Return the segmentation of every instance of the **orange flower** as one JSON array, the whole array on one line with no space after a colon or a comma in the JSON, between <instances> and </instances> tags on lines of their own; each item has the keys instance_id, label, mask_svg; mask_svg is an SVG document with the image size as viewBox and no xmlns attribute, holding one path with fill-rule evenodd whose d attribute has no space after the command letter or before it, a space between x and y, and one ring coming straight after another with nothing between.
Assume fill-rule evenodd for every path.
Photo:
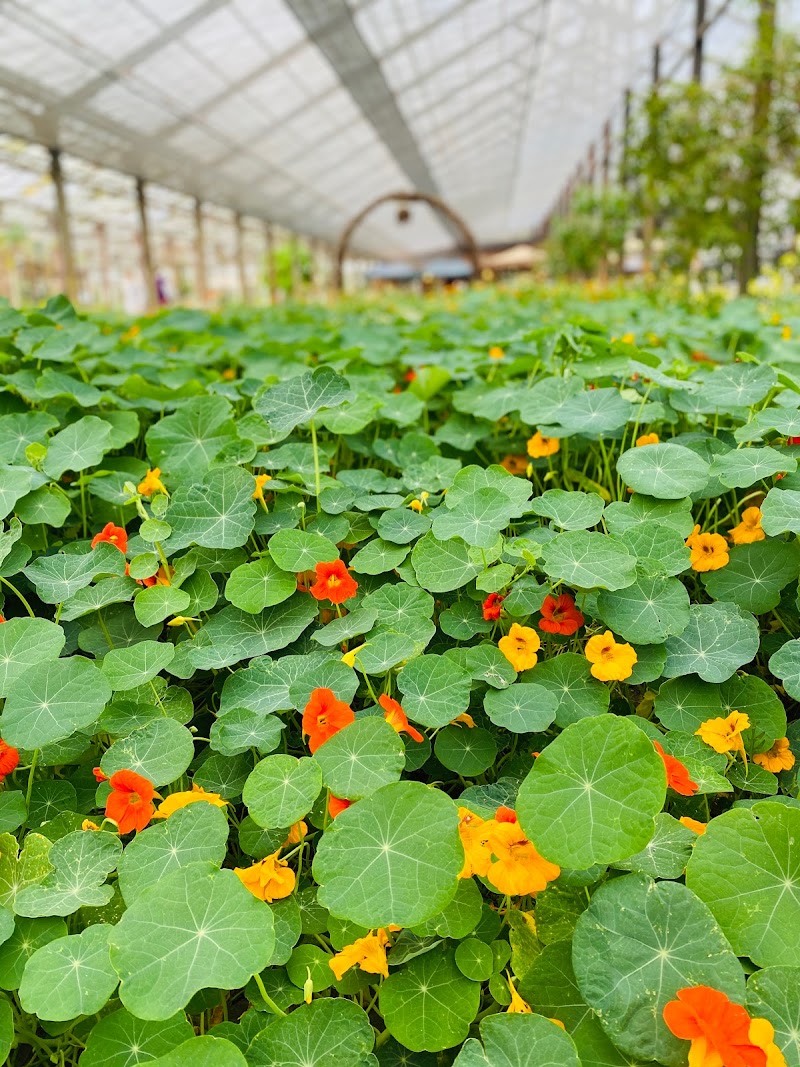
<instances>
[{"instance_id":1,"label":"orange flower","mask_svg":"<svg viewBox=\"0 0 800 1067\"><path fill-rule=\"evenodd\" d=\"M636 440L635 445L636 447L640 447L653 444L658 444L660 440L659 435L653 432L639 436Z\"/></svg>"},{"instance_id":2,"label":"orange flower","mask_svg":"<svg viewBox=\"0 0 800 1067\"><path fill-rule=\"evenodd\" d=\"M527 452L530 457L535 458L542 458L550 456L558 452L560 448L560 442L558 438L550 438L544 437L538 430L527 442Z\"/></svg>"},{"instance_id":3,"label":"orange flower","mask_svg":"<svg viewBox=\"0 0 800 1067\"><path fill-rule=\"evenodd\" d=\"M517 823L516 811L506 806L502 805L497 808L495 815L495 821L499 823Z\"/></svg>"},{"instance_id":4,"label":"orange flower","mask_svg":"<svg viewBox=\"0 0 800 1067\"><path fill-rule=\"evenodd\" d=\"M248 868L234 868L234 872L250 892L260 900L270 903L277 899L283 899L293 892L296 881L295 873L288 865L287 861L279 858L280 848L277 851L263 859L254 863Z\"/></svg>"},{"instance_id":5,"label":"orange flower","mask_svg":"<svg viewBox=\"0 0 800 1067\"><path fill-rule=\"evenodd\" d=\"M722 755L732 751L738 751L744 754L744 746L742 738L742 732L750 727L750 721L747 715L734 710L726 717L717 717L704 721L695 732L695 736L699 736L703 742Z\"/></svg>"},{"instance_id":6,"label":"orange flower","mask_svg":"<svg viewBox=\"0 0 800 1067\"><path fill-rule=\"evenodd\" d=\"M663 1009L663 1016L668 1028L676 1037L690 1041L689 1060L691 1067L774 1067L786 1062L777 1049L772 1049L774 1032L768 1023L766 1028L760 1025L764 1020L752 1020L743 1006L734 1003L723 993L706 986L696 986L677 990L676 999L668 1002Z\"/></svg>"},{"instance_id":7,"label":"orange flower","mask_svg":"<svg viewBox=\"0 0 800 1067\"><path fill-rule=\"evenodd\" d=\"M408 369L404 375L404 381L409 382L413 382L417 377L417 373L412 369Z\"/></svg>"},{"instance_id":8,"label":"orange flower","mask_svg":"<svg viewBox=\"0 0 800 1067\"><path fill-rule=\"evenodd\" d=\"M111 787L111 791L106 802L105 816L115 822L121 836L134 830L141 831L147 826L156 811L152 799L158 796L151 782L147 779L128 769L123 769L112 774L108 780Z\"/></svg>"},{"instance_id":9,"label":"orange flower","mask_svg":"<svg viewBox=\"0 0 800 1067\"><path fill-rule=\"evenodd\" d=\"M487 875L488 881L502 893L509 895L529 895L544 890L548 882L555 880L560 874L560 867L544 859L526 837L518 823L493 820L488 832L487 847L497 860L490 865Z\"/></svg>"},{"instance_id":10,"label":"orange flower","mask_svg":"<svg viewBox=\"0 0 800 1067\"><path fill-rule=\"evenodd\" d=\"M461 878L469 878L476 874L482 877L487 875L491 862L491 851L488 847L487 840L493 821L485 821L465 807L458 807L459 821L458 827L460 838L465 854L465 863L459 876Z\"/></svg>"},{"instance_id":11,"label":"orange flower","mask_svg":"<svg viewBox=\"0 0 800 1067\"><path fill-rule=\"evenodd\" d=\"M156 585L163 586L171 586L171 576L175 574L175 569L170 567L168 575L162 564L158 569L155 575L142 579L137 579L138 584L148 588Z\"/></svg>"},{"instance_id":12,"label":"orange flower","mask_svg":"<svg viewBox=\"0 0 800 1067\"><path fill-rule=\"evenodd\" d=\"M328 802L328 812L331 818L335 819L341 812L352 806L352 801L336 797L332 794L330 794Z\"/></svg>"},{"instance_id":13,"label":"orange flower","mask_svg":"<svg viewBox=\"0 0 800 1067\"><path fill-rule=\"evenodd\" d=\"M339 604L355 596L358 586L357 582L349 575L343 560L338 559L331 562L317 563L315 569L317 580L310 588L311 595L318 600L329 600L335 604Z\"/></svg>"},{"instance_id":14,"label":"orange flower","mask_svg":"<svg viewBox=\"0 0 800 1067\"><path fill-rule=\"evenodd\" d=\"M119 549L124 553L127 551L127 534L124 528L115 525L110 522L105 525L102 531L94 536L91 542L92 549L102 542L110 543Z\"/></svg>"},{"instance_id":15,"label":"orange flower","mask_svg":"<svg viewBox=\"0 0 800 1067\"><path fill-rule=\"evenodd\" d=\"M474 729L476 725L473 717L468 712L464 712L451 721L448 725L458 725L462 724L466 725L468 729Z\"/></svg>"},{"instance_id":16,"label":"orange flower","mask_svg":"<svg viewBox=\"0 0 800 1067\"><path fill-rule=\"evenodd\" d=\"M523 671L531 668L537 664L537 653L541 646L540 638L534 629L513 623L508 634L499 640L498 647L505 657L511 664L515 671Z\"/></svg>"},{"instance_id":17,"label":"orange flower","mask_svg":"<svg viewBox=\"0 0 800 1067\"><path fill-rule=\"evenodd\" d=\"M161 469L158 467L148 470L144 478L139 484L137 488L140 495L148 497L152 496L156 491L167 495L167 490L160 478Z\"/></svg>"},{"instance_id":18,"label":"orange flower","mask_svg":"<svg viewBox=\"0 0 800 1067\"><path fill-rule=\"evenodd\" d=\"M505 598L503 595L496 593L491 593L482 604L482 611L484 620L489 621L495 621L499 619L502 612L502 604Z\"/></svg>"},{"instance_id":19,"label":"orange flower","mask_svg":"<svg viewBox=\"0 0 800 1067\"><path fill-rule=\"evenodd\" d=\"M695 525L692 533L687 539L685 543L690 549L690 566L697 572L704 572L717 570L727 565L729 561L729 551L725 538L718 534L706 533L700 533L700 525Z\"/></svg>"},{"instance_id":20,"label":"orange flower","mask_svg":"<svg viewBox=\"0 0 800 1067\"><path fill-rule=\"evenodd\" d=\"M328 961L337 981L341 981L347 970L356 965L362 970L368 973L379 974L387 978L389 976L386 950L389 940L387 928L378 928L375 933L370 932L364 937L356 939L353 943L345 946ZM388 929L398 929L396 926Z\"/></svg>"},{"instance_id":21,"label":"orange flower","mask_svg":"<svg viewBox=\"0 0 800 1067\"><path fill-rule=\"evenodd\" d=\"M18 765L20 760L19 751L14 747L9 745L0 738L0 782L4 781L5 778L15 770Z\"/></svg>"},{"instance_id":22,"label":"orange flower","mask_svg":"<svg viewBox=\"0 0 800 1067\"><path fill-rule=\"evenodd\" d=\"M384 718L398 734L405 732L416 742L421 742L425 739L420 732L410 725L408 719L399 702L384 694L379 697L379 704L384 710Z\"/></svg>"},{"instance_id":23,"label":"orange flower","mask_svg":"<svg viewBox=\"0 0 800 1067\"><path fill-rule=\"evenodd\" d=\"M541 631L568 636L574 634L584 623L584 615L576 608L573 598L567 594L562 594L555 598L550 595L546 596L540 609L542 617L538 624Z\"/></svg>"},{"instance_id":24,"label":"orange flower","mask_svg":"<svg viewBox=\"0 0 800 1067\"><path fill-rule=\"evenodd\" d=\"M507 454L501 461L500 465L511 474L516 475L521 475L525 473L529 462L527 456L518 454Z\"/></svg>"},{"instance_id":25,"label":"orange flower","mask_svg":"<svg viewBox=\"0 0 800 1067\"><path fill-rule=\"evenodd\" d=\"M308 835L308 824L303 820L299 820L290 827L288 836L282 847L288 845L299 844Z\"/></svg>"},{"instance_id":26,"label":"orange flower","mask_svg":"<svg viewBox=\"0 0 800 1067\"><path fill-rule=\"evenodd\" d=\"M697 783L691 780L688 770L684 764L676 758L666 753L660 743L654 740L653 743L664 764L667 776L667 786L683 796L693 796L699 788Z\"/></svg>"},{"instance_id":27,"label":"orange flower","mask_svg":"<svg viewBox=\"0 0 800 1067\"><path fill-rule=\"evenodd\" d=\"M594 678L603 681L624 680L630 676L637 661L637 654L630 644L617 643L611 631L607 631L602 635L595 635L587 641L584 651L587 660L592 664L590 672Z\"/></svg>"},{"instance_id":28,"label":"orange flower","mask_svg":"<svg viewBox=\"0 0 800 1067\"><path fill-rule=\"evenodd\" d=\"M309 749L313 753L340 730L354 721L355 716L350 706L336 698L332 690L328 688L315 688L304 710L302 721L303 736L309 736Z\"/></svg>"},{"instance_id":29,"label":"orange flower","mask_svg":"<svg viewBox=\"0 0 800 1067\"><path fill-rule=\"evenodd\" d=\"M753 506L746 509L742 512L741 520L739 524L729 531L729 538L736 545L744 545L764 540L766 536L761 526L762 515L758 507Z\"/></svg>"},{"instance_id":30,"label":"orange flower","mask_svg":"<svg viewBox=\"0 0 800 1067\"><path fill-rule=\"evenodd\" d=\"M795 765L795 757L790 748L788 738L784 737L776 740L768 751L753 755L753 761L772 773L777 773L785 770L789 770Z\"/></svg>"},{"instance_id":31,"label":"orange flower","mask_svg":"<svg viewBox=\"0 0 800 1067\"><path fill-rule=\"evenodd\" d=\"M494 345L489 348L488 354L490 359L496 360L500 360L505 357L505 353L502 347Z\"/></svg>"},{"instance_id":32,"label":"orange flower","mask_svg":"<svg viewBox=\"0 0 800 1067\"><path fill-rule=\"evenodd\" d=\"M708 824L691 818L687 816L679 817L679 822L687 828L699 835L705 834Z\"/></svg>"}]
</instances>

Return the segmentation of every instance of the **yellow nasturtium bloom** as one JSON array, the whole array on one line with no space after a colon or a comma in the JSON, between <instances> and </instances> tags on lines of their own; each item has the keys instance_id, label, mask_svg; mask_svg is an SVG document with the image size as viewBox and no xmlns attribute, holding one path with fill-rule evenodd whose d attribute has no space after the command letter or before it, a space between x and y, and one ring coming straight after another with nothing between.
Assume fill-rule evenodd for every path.
<instances>
[{"instance_id":1,"label":"yellow nasturtium bloom","mask_svg":"<svg viewBox=\"0 0 800 1067\"><path fill-rule=\"evenodd\" d=\"M140 495L147 497L152 496L154 492L159 492L168 495L167 490L160 478L160 468L156 467L148 470L144 478L139 484L137 488Z\"/></svg>"},{"instance_id":2,"label":"yellow nasturtium bloom","mask_svg":"<svg viewBox=\"0 0 800 1067\"><path fill-rule=\"evenodd\" d=\"M354 668L356 656L365 648L367 643L365 642L343 654L340 661L351 668Z\"/></svg>"},{"instance_id":3,"label":"yellow nasturtium bloom","mask_svg":"<svg viewBox=\"0 0 800 1067\"><path fill-rule=\"evenodd\" d=\"M488 849L496 859L490 866L486 878L501 893L512 896L523 896L535 894L545 889L548 883L558 878L561 872L560 867L544 859L525 835L518 822L498 822L492 819L487 842Z\"/></svg>"},{"instance_id":4,"label":"yellow nasturtium bloom","mask_svg":"<svg viewBox=\"0 0 800 1067\"><path fill-rule=\"evenodd\" d=\"M496 360L500 360L504 358L505 353L502 347L494 345L489 348L488 354L490 359Z\"/></svg>"},{"instance_id":5,"label":"yellow nasturtium bloom","mask_svg":"<svg viewBox=\"0 0 800 1067\"><path fill-rule=\"evenodd\" d=\"M729 531L730 540L736 545L744 545L764 540L766 536L761 525L762 514L759 508L754 506L744 510L739 524Z\"/></svg>"},{"instance_id":6,"label":"yellow nasturtium bloom","mask_svg":"<svg viewBox=\"0 0 800 1067\"><path fill-rule=\"evenodd\" d=\"M465 856L465 862L459 877L463 879L477 875L482 877L486 876L492 861L491 852L488 846L488 837L491 827L492 820L485 820L464 807L458 807L459 819L458 829Z\"/></svg>"},{"instance_id":7,"label":"yellow nasturtium bloom","mask_svg":"<svg viewBox=\"0 0 800 1067\"><path fill-rule=\"evenodd\" d=\"M154 818L168 818L176 811L189 805L199 802L206 802L221 808L226 807L228 802L221 798L219 794L205 791L200 785L193 785L191 790L172 793L163 800L155 811Z\"/></svg>"},{"instance_id":8,"label":"yellow nasturtium bloom","mask_svg":"<svg viewBox=\"0 0 800 1067\"><path fill-rule=\"evenodd\" d=\"M363 971L388 977L388 965L386 955L386 948L389 943L389 931L401 929L397 927L391 926L387 928L380 928L346 946L329 960L329 965L333 971L337 981L341 981L347 970L356 965Z\"/></svg>"},{"instance_id":9,"label":"yellow nasturtium bloom","mask_svg":"<svg viewBox=\"0 0 800 1067\"><path fill-rule=\"evenodd\" d=\"M532 1013L532 1008L520 995L516 989L512 978L509 974L507 979L510 995L511 993L511 1001L506 1011L508 1013Z\"/></svg>"},{"instance_id":10,"label":"yellow nasturtium bloom","mask_svg":"<svg viewBox=\"0 0 800 1067\"><path fill-rule=\"evenodd\" d=\"M590 637L585 646L584 653L591 666L590 672L593 677L601 681L622 681L630 676L637 661L637 654L630 644L617 642L612 632L607 629L603 634Z\"/></svg>"},{"instance_id":11,"label":"yellow nasturtium bloom","mask_svg":"<svg viewBox=\"0 0 800 1067\"><path fill-rule=\"evenodd\" d=\"M653 444L658 444L660 441L659 435L653 432L642 435L637 438L635 444L636 447L640 447Z\"/></svg>"},{"instance_id":12,"label":"yellow nasturtium bloom","mask_svg":"<svg viewBox=\"0 0 800 1067\"><path fill-rule=\"evenodd\" d=\"M753 756L754 762L771 772L776 773L785 770L791 770L795 763L795 757L790 748L788 738L784 737L776 740L769 750L763 753L758 753Z\"/></svg>"},{"instance_id":13,"label":"yellow nasturtium bloom","mask_svg":"<svg viewBox=\"0 0 800 1067\"><path fill-rule=\"evenodd\" d=\"M724 537L718 534L710 533L700 533L700 525L695 525L692 533L687 539L685 543L690 549L690 566L697 572L705 572L718 570L727 565L730 560L728 546Z\"/></svg>"},{"instance_id":14,"label":"yellow nasturtium bloom","mask_svg":"<svg viewBox=\"0 0 800 1067\"><path fill-rule=\"evenodd\" d=\"M535 459L547 457L552 455L558 452L560 448L560 440L557 438L549 438L545 437L537 430L535 434L527 441L527 452L529 456Z\"/></svg>"},{"instance_id":15,"label":"yellow nasturtium bloom","mask_svg":"<svg viewBox=\"0 0 800 1067\"><path fill-rule=\"evenodd\" d=\"M234 868L234 872L250 892L259 899L269 903L288 896L294 891L296 880L295 872L288 866L287 861L279 859L280 849L247 868Z\"/></svg>"},{"instance_id":16,"label":"yellow nasturtium bloom","mask_svg":"<svg viewBox=\"0 0 800 1067\"><path fill-rule=\"evenodd\" d=\"M537 653L541 646L540 638L536 630L532 628L513 623L508 634L499 640L498 647L505 657L511 664L515 671L523 671L531 668L537 664Z\"/></svg>"},{"instance_id":17,"label":"yellow nasturtium bloom","mask_svg":"<svg viewBox=\"0 0 800 1067\"><path fill-rule=\"evenodd\" d=\"M781 332L782 339L786 341L792 339L792 330L791 325L785 324L782 329L782 334Z\"/></svg>"},{"instance_id":18,"label":"yellow nasturtium bloom","mask_svg":"<svg viewBox=\"0 0 800 1067\"><path fill-rule=\"evenodd\" d=\"M266 474L254 475L255 487L251 497L262 504L262 506L267 506L264 497L264 487L266 483L272 479L270 475Z\"/></svg>"},{"instance_id":19,"label":"yellow nasturtium bloom","mask_svg":"<svg viewBox=\"0 0 800 1067\"><path fill-rule=\"evenodd\" d=\"M707 823L697 820L687 816L679 817L679 822L684 826L699 835L703 835L706 831L707 827Z\"/></svg>"},{"instance_id":20,"label":"yellow nasturtium bloom","mask_svg":"<svg viewBox=\"0 0 800 1067\"><path fill-rule=\"evenodd\" d=\"M734 709L727 717L717 717L704 721L694 733L706 744L718 753L723 754L733 751L745 752L742 737L742 732L750 727L750 721L747 715Z\"/></svg>"}]
</instances>

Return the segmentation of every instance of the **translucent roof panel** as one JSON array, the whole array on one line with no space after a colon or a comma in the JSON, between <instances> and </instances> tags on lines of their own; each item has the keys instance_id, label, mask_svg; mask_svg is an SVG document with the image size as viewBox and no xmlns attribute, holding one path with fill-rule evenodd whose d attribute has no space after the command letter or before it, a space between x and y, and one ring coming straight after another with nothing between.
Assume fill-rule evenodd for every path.
<instances>
[{"instance_id":1,"label":"translucent roof panel","mask_svg":"<svg viewBox=\"0 0 800 1067\"><path fill-rule=\"evenodd\" d=\"M170 0L4 0L0 6L0 133L63 149L70 155L246 215L268 219L295 231L334 242L349 219L374 199L390 192L416 190L440 196L462 215L482 244L524 240L548 214L559 193L611 114L618 113L624 87L647 85L654 41L660 40L665 64L683 70L693 34L693 0ZM376 256L424 255L453 247L457 232L433 212L418 210L409 225L400 227L389 209L375 213L356 233L355 251ZM733 23L710 34L710 62L717 60L718 44L738 48L743 32ZM707 0L707 10L743 11L749 0ZM781 0L795 12L800 0ZM112 195L101 197L105 211Z\"/></svg>"}]
</instances>

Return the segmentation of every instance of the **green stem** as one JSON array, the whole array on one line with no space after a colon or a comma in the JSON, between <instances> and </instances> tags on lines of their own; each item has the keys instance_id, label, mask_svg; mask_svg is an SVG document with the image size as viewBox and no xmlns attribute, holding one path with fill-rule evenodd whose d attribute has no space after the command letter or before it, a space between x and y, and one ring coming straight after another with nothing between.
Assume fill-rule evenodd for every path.
<instances>
[{"instance_id":1,"label":"green stem","mask_svg":"<svg viewBox=\"0 0 800 1067\"><path fill-rule=\"evenodd\" d=\"M255 982L264 1001L273 1013L281 1017L286 1017L286 1013L277 1005L267 992L260 975L256 972L253 976Z\"/></svg>"},{"instance_id":2,"label":"green stem","mask_svg":"<svg viewBox=\"0 0 800 1067\"><path fill-rule=\"evenodd\" d=\"M12 583L2 576L0 574L0 582L12 591L22 603L31 618L35 618L35 614L32 609L29 603L26 599Z\"/></svg>"},{"instance_id":3,"label":"green stem","mask_svg":"<svg viewBox=\"0 0 800 1067\"><path fill-rule=\"evenodd\" d=\"M320 512L321 478L317 437L314 420L310 420L310 427L312 442L315 482L315 488L317 508L317 516Z\"/></svg>"}]
</instances>

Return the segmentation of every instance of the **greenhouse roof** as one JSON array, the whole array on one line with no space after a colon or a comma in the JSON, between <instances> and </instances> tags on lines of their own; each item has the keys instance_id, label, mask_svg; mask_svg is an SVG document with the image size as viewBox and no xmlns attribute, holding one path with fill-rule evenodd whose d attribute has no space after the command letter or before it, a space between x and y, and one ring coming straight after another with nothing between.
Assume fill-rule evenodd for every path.
<instances>
[{"instance_id":1,"label":"greenhouse roof","mask_svg":"<svg viewBox=\"0 0 800 1067\"><path fill-rule=\"evenodd\" d=\"M440 196L464 217L480 242L496 244L524 239L543 220L574 167L620 100L624 88L648 77L652 44L680 30L683 50L691 35L693 3L681 0L167 0L0 0L0 132L62 149L68 154L246 214L267 218L305 234L334 241L353 214L381 194L412 189ZM358 232L355 243L362 251L383 255L432 252L452 247L454 238L428 208L414 209L410 223L397 228L390 206L377 210ZM709 15L723 1L708 0ZM21 188L37 187L28 174Z\"/></svg>"}]
</instances>

